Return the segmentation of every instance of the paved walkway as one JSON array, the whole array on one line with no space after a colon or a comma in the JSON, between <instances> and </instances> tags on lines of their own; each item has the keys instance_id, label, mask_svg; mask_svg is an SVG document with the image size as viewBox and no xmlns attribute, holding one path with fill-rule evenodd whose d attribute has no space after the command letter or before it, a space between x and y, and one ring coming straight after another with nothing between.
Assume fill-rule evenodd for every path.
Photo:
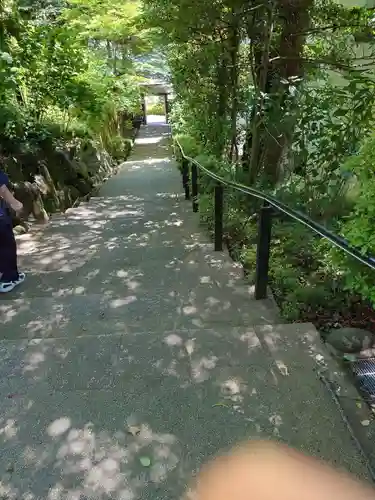
<instances>
[{"instance_id":1,"label":"paved walkway","mask_svg":"<svg viewBox=\"0 0 375 500\"><path fill-rule=\"evenodd\" d=\"M226 253L214 253L189 204L182 199L180 175L169 155L166 126L143 128L132 156L117 175L104 185L98 197L53 219L50 225L19 238L20 259L30 276L22 289L0 301L0 497L16 499L178 499L195 471L206 458L239 440L257 436L276 437L340 465L366 478L367 469L330 397L316 375L316 356L320 349L315 329L310 325L280 325L277 312L271 301L254 302L251 289L243 280L241 268L234 264Z\"/></svg>"}]
</instances>

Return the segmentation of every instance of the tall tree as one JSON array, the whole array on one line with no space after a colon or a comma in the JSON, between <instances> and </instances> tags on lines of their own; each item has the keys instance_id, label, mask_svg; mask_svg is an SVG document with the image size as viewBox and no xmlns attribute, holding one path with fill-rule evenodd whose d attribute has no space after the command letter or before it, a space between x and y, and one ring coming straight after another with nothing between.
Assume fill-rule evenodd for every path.
<instances>
[{"instance_id":1,"label":"tall tree","mask_svg":"<svg viewBox=\"0 0 375 500\"><path fill-rule=\"evenodd\" d=\"M235 162L238 158L237 149L241 140L241 121L247 121L242 165L248 176L248 182L252 184L261 180L268 185L275 186L283 177L283 164L290 152L301 101L301 91L318 79L324 80L331 70L349 79L354 72L367 70L373 58L371 51L365 62L356 55L355 33L371 31L371 18L367 9L349 9L330 0L257 0L251 2L240 0L182 0L143 0L143 15L147 22L159 35L160 40L168 50L174 86L181 111L180 115L186 129L205 145L207 151L221 158L226 157Z\"/></svg>"}]
</instances>

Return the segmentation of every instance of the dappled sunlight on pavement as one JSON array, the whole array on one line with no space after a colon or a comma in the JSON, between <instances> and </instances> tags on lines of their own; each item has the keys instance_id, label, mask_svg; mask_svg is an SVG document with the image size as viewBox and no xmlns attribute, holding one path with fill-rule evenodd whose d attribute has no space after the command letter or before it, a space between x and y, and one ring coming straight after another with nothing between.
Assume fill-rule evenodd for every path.
<instances>
[{"instance_id":1,"label":"dappled sunlight on pavement","mask_svg":"<svg viewBox=\"0 0 375 500\"><path fill-rule=\"evenodd\" d=\"M121 166L118 175L104 184L98 197L53 217L49 226L35 229L18 238L20 263L29 276L21 289L0 298L0 498L16 500L49 499L175 500L182 497L196 471L206 459L238 441L253 437L276 437L366 477L365 466L331 400L315 374L322 357L315 329L310 325L278 325L278 312L273 300L255 301L253 285L245 282L242 267L231 260L227 252L214 252L210 236L182 196L180 173L170 158L169 127L165 125L143 128L131 158Z\"/></svg>"}]
</instances>

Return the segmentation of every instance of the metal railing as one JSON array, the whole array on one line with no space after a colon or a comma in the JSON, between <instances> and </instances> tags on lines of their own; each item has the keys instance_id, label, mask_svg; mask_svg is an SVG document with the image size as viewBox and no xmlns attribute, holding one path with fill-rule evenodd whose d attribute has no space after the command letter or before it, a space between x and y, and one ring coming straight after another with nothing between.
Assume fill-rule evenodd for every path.
<instances>
[{"instance_id":1,"label":"metal railing","mask_svg":"<svg viewBox=\"0 0 375 500\"><path fill-rule=\"evenodd\" d=\"M272 217L275 212L285 214L327 240L353 258L371 269L375 271L375 258L365 254L358 248L349 244L345 239L331 232L323 226L311 219L305 214L289 207L275 198L256 189L225 179L206 168L194 159L186 155L179 141L174 139L182 159L182 181L186 200L192 200L192 206L194 213L199 211L199 172L202 172L217 182L214 188L214 245L215 251L222 251L223 245L224 187L228 187L263 201L259 216L255 282L255 296L257 300L267 298L267 293L271 239ZM190 191L190 179L191 181L191 194Z\"/></svg>"}]
</instances>

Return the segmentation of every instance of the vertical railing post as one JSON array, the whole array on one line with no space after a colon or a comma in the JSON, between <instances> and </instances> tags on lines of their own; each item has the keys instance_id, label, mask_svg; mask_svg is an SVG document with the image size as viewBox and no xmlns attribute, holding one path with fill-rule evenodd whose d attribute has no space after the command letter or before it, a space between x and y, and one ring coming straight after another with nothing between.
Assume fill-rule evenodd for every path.
<instances>
[{"instance_id":1,"label":"vertical railing post","mask_svg":"<svg viewBox=\"0 0 375 500\"><path fill-rule=\"evenodd\" d=\"M164 96L165 112L166 122L168 125L169 121L169 107L168 94L166 93L165 92Z\"/></svg>"},{"instance_id":2,"label":"vertical railing post","mask_svg":"<svg viewBox=\"0 0 375 500\"><path fill-rule=\"evenodd\" d=\"M182 179L183 187L185 194L185 198L186 200L190 200L190 196L189 175L189 161L183 157L182 160Z\"/></svg>"},{"instance_id":3,"label":"vertical railing post","mask_svg":"<svg viewBox=\"0 0 375 500\"><path fill-rule=\"evenodd\" d=\"M192 204L193 212L198 212L198 170L197 166L193 161L191 165L192 186Z\"/></svg>"},{"instance_id":4,"label":"vertical railing post","mask_svg":"<svg viewBox=\"0 0 375 500\"><path fill-rule=\"evenodd\" d=\"M222 184L218 182L215 186L214 191L214 247L215 251L221 251L223 248L223 194L224 190Z\"/></svg>"},{"instance_id":5,"label":"vertical railing post","mask_svg":"<svg viewBox=\"0 0 375 500\"><path fill-rule=\"evenodd\" d=\"M257 256L256 265L255 290L255 299L258 300L267 298L268 275L269 269L270 246L271 240L272 216L272 207L265 201L260 211L258 230Z\"/></svg>"},{"instance_id":6,"label":"vertical railing post","mask_svg":"<svg viewBox=\"0 0 375 500\"><path fill-rule=\"evenodd\" d=\"M141 107L142 111L142 123L143 125L147 125L147 113L145 97L146 96L142 95Z\"/></svg>"}]
</instances>

